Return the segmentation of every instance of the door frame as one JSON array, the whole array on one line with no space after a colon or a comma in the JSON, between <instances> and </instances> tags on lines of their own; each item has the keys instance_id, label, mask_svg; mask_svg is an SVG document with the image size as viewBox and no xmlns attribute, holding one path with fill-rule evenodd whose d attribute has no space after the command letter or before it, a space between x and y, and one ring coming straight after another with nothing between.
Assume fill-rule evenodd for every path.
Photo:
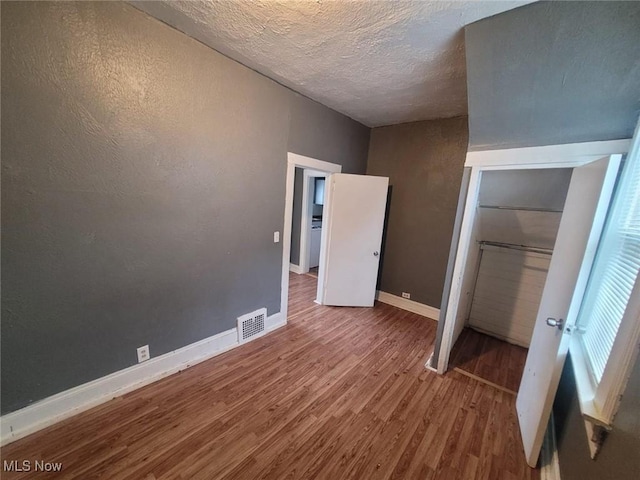
<instances>
[{"instance_id":1,"label":"door frame","mask_svg":"<svg viewBox=\"0 0 640 480\"><path fill-rule=\"evenodd\" d=\"M302 201L301 224L300 247L299 272L304 274L309 272L310 242L311 238L310 233L313 213L312 184L316 178L326 178L330 173L306 168L305 167L303 175L303 190ZM324 217L324 208L323 215Z\"/></svg>"},{"instance_id":2,"label":"door frame","mask_svg":"<svg viewBox=\"0 0 640 480\"><path fill-rule=\"evenodd\" d=\"M482 151L469 151L466 156L465 167L471 168L463 214L455 255L451 277L444 285L451 284L446 305L442 305L439 321L443 323L442 334L437 340L435 350L438 354L434 367L439 374L444 374L448 368L451 351L466 319L458 314L462 298L465 275L474 266L473 257L469 258L476 215L476 208L483 171L553 168L572 168L584 165L608 155L623 154L629 150L630 139L620 140L569 144Z\"/></svg>"},{"instance_id":3,"label":"door frame","mask_svg":"<svg viewBox=\"0 0 640 480\"><path fill-rule=\"evenodd\" d=\"M283 254L282 259L281 294L281 300L280 311L286 324L288 313L288 298L291 244L291 239L293 215L295 168L311 169L328 174L342 172L342 165L332 163L301 155L289 152L287 154L287 163L285 197L284 224L283 228L282 247ZM322 263L319 269L322 269ZM322 244L321 251L324 246Z\"/></svg>"}]
</instances>

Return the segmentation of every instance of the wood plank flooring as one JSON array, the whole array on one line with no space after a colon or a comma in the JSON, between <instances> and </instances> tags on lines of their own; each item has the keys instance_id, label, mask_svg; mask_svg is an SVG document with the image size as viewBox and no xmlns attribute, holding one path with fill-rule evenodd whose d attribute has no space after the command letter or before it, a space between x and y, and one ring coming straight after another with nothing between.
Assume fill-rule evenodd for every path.
<instances>
[{"instance_id":1,"label":"wood plank flooring","mask_svg":"<svg viewBox=\"0 0 640 480\"><path fill-rule=\"evenodd\" d=\"M2 460L41 460L64 463L59 474L3 472L2 479L44 478L171 479L439 479L538 479L540 474L526 465L519 438L513 396L453 371L442 377L423 368L435 338L436 322L381 303L370 309L324 307L314 304L316 280L307 275L291 275L290 324L271 334L11 444L1 450Z\"/></svg>"},{"instance_id":2,"label":"wood plank flooring","mask_svg":"<svg viewBox=\"0 0 640 480\"><path fill-rule=\"evenodd\" d=\"M476 331L470 328L465 328L461 334L451 353L450 367L458 369L483 379L509 391L515 395L518 391L528 352L526 348L517 346Z\"/></svg>"},{"instance_id":3,"label":"wood plank flooring","mask_svg":"<svg viewBox=\"0 0 640 480\"><path fill-rule=\"evenodd\" d=\"M314 277L309 274L298 274L290 273L289 278L289 292L288 315L289 319L296 316L302 312L307 311L311 308L316 307L321 307L315 303L317 291L317 277Z\"/></svg>"}]
</instances>

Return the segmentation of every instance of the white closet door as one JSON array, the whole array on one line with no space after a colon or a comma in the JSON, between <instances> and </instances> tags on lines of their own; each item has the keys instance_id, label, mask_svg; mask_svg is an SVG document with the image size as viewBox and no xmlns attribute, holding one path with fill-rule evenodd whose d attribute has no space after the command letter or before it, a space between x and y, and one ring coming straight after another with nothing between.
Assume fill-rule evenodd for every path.
<instances>
[{"instance_id":1,"label":"white closet door","mask_svg":"<svg viewBox=\"0 0 640 480\"><path fill-rule=\"evenodd\" d=\"M574 169L552 258L539 309L520 387L516 401L516 407L522 440L528 464L535 468L540 450L568 350L571 334L582 299L606 216L607 211L617 176L620 159L620 155L614 155Z\"/></svg>"},{"instance_id":2,"label":"white closet door","mask_svg":"<svg viewBox=\"0 0 640 480\"><path fill-rule=\"evenodd\" d=\"M529 347L550 262L550 255L486 245L484 245L469 320L470 326L520 346Z\"/></svg>"}]
</instances>

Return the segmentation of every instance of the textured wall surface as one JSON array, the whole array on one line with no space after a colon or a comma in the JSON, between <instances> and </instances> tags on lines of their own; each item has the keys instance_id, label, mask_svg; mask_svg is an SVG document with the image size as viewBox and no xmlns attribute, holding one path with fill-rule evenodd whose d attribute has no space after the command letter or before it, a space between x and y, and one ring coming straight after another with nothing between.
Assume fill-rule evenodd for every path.
<instances>
[{"instance_id":1,"label":"textured wall surface","mask_svg":"<svg viewBox=\"0 0 640 480\"><path fill-rule=\"evenodd\" d=\"M300 265L300 249L301 231L303 184L304 182L304 169L300 168L295 168L294 189L294 193L292 217L291 249L290 256L290 262L296 265Z\"/></svg>"},{"instance_id":2,"label":"textured wall surface","mask_svg":"<svg viewBox=\"0 0 640 480\"><path fill-rule=\"evenodd\" d=\"M218 53L128 5L109 2L44 3L2 2L2 270L3 278L1 340L2 414L53 394L135 364L137 346L148 344L154 357L236 326L236 316L266 305L269 315L279 311L282 244L273 244L273 231L283 231L286 160L287 150L320 158L329 154L345 163L345 170L364 173L369 129L289 90Z\"/></svg>"},{"instance_id":3,"label":"textured wall surface","mask_svg":"<svg viewBox=\"0 0 640 480\"><path fill-rule=\"evenodd\" d=\"M410 292L412 300L438 308L441 301L460 185L467 148L467 117L419 122L372 129L367 174L388 176L390 180L391 194L381 267L380 290L400 296L403 292Z\"/></svg>"},{"instance_id":4,"label":"textured wall surface","mask_svg":"<svg viewBox=\"0 0 640 480\"><path fill-rule=\"evenodd\" d=\"M619 410L614 420L613 430L606 439L595 461L590 458L584 422L580 410L570 358L566 362L554 408L554 416L556 423L560 467L562 480L619 480L640 478L640 358L638 358L621 401Z\"/></svg>"},{"instance_id":5,"label":"textured wall surface","mask_svg":"<svg viewBox=\"0 0 640 480\"><path fill-rule=\"evenodd\" d=\"M483 172L479 191L478 204L488 206L523 207L541 209L563 210L573 170L572 168L560 169L532 169L491 171Z\"/></svg>"},{"instance_id":6,"label":"textured wall surface","mask_svg":"<svg viewBox=\"0 0 640 480\"><path fill-rule=\"evenodd\" d=\"M342 173L362 174L366 171L367 159L371 129L357 122L299 94L292 93L291 108L290 132L288 145L289 151L328 162L342 165Z\"/></svg>"},{"instance_id":7,"label":"textured wall surface","mask_svg":"<svg viewBox=\"0 0 640 480\"><path fill-rule=\"evenodd\" d=\"M204 1L133 1L132 4L236 60L371 127L420 120L465 115L467 111L463 27L467 24L532 1L451 1L437 0L315 1L261 0L244 1L210 0Z\"/></svg>"},{"instance_id":8,"label":"textured wall surface","mask_svg":"<svg viewBox=\"0 0 640 480\"><path fill-rule=\"evenodd\" d=\"M470 139L470 148L476 150L503 147L529 146L631 138L640 108L640 2L611 2L538 2L477 22L465 28Z\"/></svg>"}]
</instances>

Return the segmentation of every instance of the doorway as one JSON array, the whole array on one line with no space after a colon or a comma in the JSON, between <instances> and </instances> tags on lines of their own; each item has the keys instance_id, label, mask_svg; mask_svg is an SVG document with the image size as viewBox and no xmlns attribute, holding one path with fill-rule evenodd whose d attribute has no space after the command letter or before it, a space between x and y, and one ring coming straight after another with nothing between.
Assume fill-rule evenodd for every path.
<instances>
[{"instance_id":1,"label":"doorway","mask_svg":"<svg viewBox=\"0 0 640 480\"><path fill-rule=\"evenodd\" d=\"M306 206L301 212L300 233L300 245L304 244L310 246L313 211L310 184L312 178L325 178L334 173L342 172L342 166L289 152L287 160L286 188L285 197L285 212L283 238L283 257L281 287L281 311L285 320L287 318L290 277L290 272L292 268L292 237L294 218L294 201L296 173L297 168L302 174L299 184L304 187L306 177L307 188L303 188L300 197L300 207ZM322 224L326 223L330 213L323 207ZM321 237L318 255L321 257L325 243ZM322 266L318 265L318 277L322 274ZM302 225L302 213L305 213L305 226ZM303 227L305 232L306 239L302 240ZM306 257L308 262L308 253L305 253ZM302 270L295 272L302 274ZM301 197L306 193L305 198ZM308 263L306 267L308 273Z\"/></svg>"},{"instance_id":2,"label":"doorway","mask_svg":"<svg viewBox=\"0 0 640 480\"><path fill-rule=\"evenodd\" d=\"M465 166L470 168L468 186L465 190L464 207L456 220L457 238L453 240L446 284L434 357L438 372L443 374L449 368L452 349L470 319L482 270L482 258L489 249L495 257L500 249L521 251L529 255L535 252L541 258L546 253L553 254L547 268L541 260L536 262L536 269L547 269L532 336L521 330L517 335L531 342L516 400L516 407L523 445L529 466L535 466L574 327L575 322L609 205L622 155L628 147L628 141L612 141L468 153ZM549 251L547 246L535 250L522 241L523 226L527 224L520 219L505 232L502 223L489 227L491 235L501 234L499 240L478 238L483 216L505 215L498 210L529 212L529 209L499 208L505 205L482 205L480 193L483 181L493 172L503 171L512 176L516 170L563 169L573 169L554 244ZM514 260L501 264L494 258L486 265L485 272L492 272L493 278L485 278L485 284L498 285L500 277L515 275L508 272ZM512 291L505 310L513 314L512 306L518 293L512 277L506 284ZM502 328L500 335L506 337L517 332ZM496 292L484 290L483 296L495 299ZM484 328L494 320L479 319ZM508 186L504 181L499 182L499 192ZM561 212L545 211L535 211L536 215ZM523 276L521 264L514 274ZM511 236L519 241L504 242Z\"/></svg>"},{"instance_id":3,"label":"doorway","mask_svg":"<svg viewBox=\"0 0 640 480\"><path fill-rule=\"evenodd\" d=\"M480 255L480 246L476 238L479 227L480 193L483 178L487 178L494 172L507 172L506 175L518 175L517 171L538 170L574 169L592 164L606 156L619 156L627 151L630 142L626 140L587 143L468 152L454 228L454 236L449 257L434 353L429 366L442 375L449 369L449 362L452 349L467 322L473 296ZM501 192L505 178L495 177L495 191Z\"/></svg>"},{"instance_id":4,"label":"doorway","mask_svg":"<svg viewBox=\"0 0 640 480\"><path fill-rule=\"evenodd\" d=\"M298 274L305 274L311 271L317 277L319 266L319 261L322 242L322 234L325 193L324 187L328 173L311 169L296 167L295 172L291 247L290 270Z\"/></svg>"},{"instance_id":5,"label":"doorway","mask_svg":"<svg viewBox=\"0 0 640 480\"><path fill-rule=\"evenodd\" d=\"M518 390L561 219L573 169L569 168L550 169L522 169L491 171L485 172L481 178L469 255L472 269L465 308L463 329L452 347L451 368L515 395Z\"/></svg>"},{"instance_id":6,"label":"doorway","mask_svg":"<svg viewBox=\"0 0 640 480\"><path fill-rule=\"evenodd\" d=\"M335 306L374 307L380 260L380 254L386 210L389 178L385 177L341 173L341 166L289 153L287 172L281 294L281 311L286 316L289 278L295 173L296 167L312 170L316 176L325 173L327 185L323 190L326 203L323 207L316 300L319 304Z\"/></svg>"}]
</instances>

